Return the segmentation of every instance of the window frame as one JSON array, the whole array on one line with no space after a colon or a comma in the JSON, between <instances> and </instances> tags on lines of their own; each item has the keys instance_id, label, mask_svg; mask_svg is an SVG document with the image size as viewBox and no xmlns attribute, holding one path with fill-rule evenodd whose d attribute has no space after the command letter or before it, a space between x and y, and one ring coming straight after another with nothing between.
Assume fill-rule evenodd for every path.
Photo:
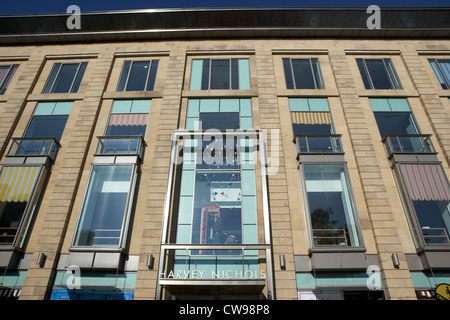
<instances>
[{"instance_id":1,"label":"window frame","mask_svg":"<svg viewBox=\"0 0 450 320\"><path fill-rule=\"evenodd\" d=\"M289 69L291 70L284 70L285 80L286 84L286 88L289 90L324 90L325 88L325 84L323 80L322 72L320 66L319 59L317 58L282 58L283 70L285 66L284 62L285 60L289 60ZM312 76L312 78L315 88L298 88L297 83L292 62L292 60L308 60L309 62L310 69ZM317 67L317 71L322 79L321 83L320 87L319 82L316 76L313 65L313 60L316 60ZM291 77L294 88L288 88L287 84L286 73L289 72Z\"/></svg>"},{"instance_id":2,"label":"window frame","mask_svg":"<svg viewBox=\"0 0 450 320\"><path fill-rule=\"evenodd\" d=\"M116 92L147 92L154 91L154 90L156 83L156 79L158 71L159 65L159 59L153 59L149 60L124 60L123 62L121 71L117 81ZM133 65L136 62L149 62L149 65L144 86L144 90L127 90L127 87L131 72ZM156 69L153 81L153 86L151 90L147 90L147 88L151 72L152 67L155 62L156 64ZM131 62L130 63L125 81L123 85L123 89L119 90L124 73L125 69L125 66L127 62Z\"/></svg>"},{"instance_id":3,"label":"window frame","mask_svg":"<svg viewBox=\"0 0 450 320\"><path fill-rule=\"evenodd\" d=\"M0 171L0 177L5 168L14 168L23 169L31 167L39 168L38 169L34 183L31 189L31 193L24 209L21 215L15 236L11 244L4 245L0 244L0 248L6 249L17 248L22 248L29 237L29 231L33 226L32 222L39 209L39 203L45 191L45 184L50 170L44 165L29 165L25 166L19 165L8 165L6 166L1 166Z\"/></svg>"},{"instance_id":4,"label":"window frame","mask_svg":"<svg viewBox=\"0 0 450 320\"><path fill-rule=\"evenodd\" d=\"M34 118L35 117L40 118L52 116L50 117L60 117L64 116L67 117L65 122L64 127L61 133L61 138L59 139L54 136L50 136L54 138L59 142L63 136L70 116L70 114L73 108L74 103L72 100L72 104L70 112L66 114L53 114L54 109L55 109L57 104L61 102L61 103L65 103L65 101L49 101L49 103L55 103L53 110L51 114L36 114L36 110L37 110L40 103L36 103L35 107L31 116L23 133L23 137L37 137L35 136L27 136L27 133ZM48 136L44 137L40 136L37 138L49 138ZM42 102L45 103L47 102Z\"/></svg>"},{"instance_id":5,"label":"window frame","mask_svg":"<svg viewBox=\"0 0 450 320\"><path fill-rule=\"evenodd\" d=\"M9 86L9 85L19 66L19 64L8 64L4 65L0 65L0 67L5 67L9 66L9 68L5 76L0 82L0 95L4 95ZM9 84L8 85L8 86L4 87L5 83Z\"/></svg>"},{"instance_id":6,"label":"window frame","mask_svg":"<svg viewBox=\"0 0 450 320\"><path fill-rule=\"evenodd\" d=\"M190 59L189 86L189 90L201 91L231 90L235 91L238 90L250 90L252 86L251 81L251 61L250 57L229 57L220 56L214 57L194 58ZM228 70L229 82L229 88L215 89L211 89L211 78L212 70L211 66L213 60L228 60L229 62ZM241 87L239 67L239 60L248 60L248 88L242 89ZM201 74L200 79L199 89L192 89L193 83L194 61L202 61L202 70ZM237 76L238 84L238 88L234 90L232 81L233 77L232 70L232 60L237 60L237 70L238 74ZM203 81L203 76L204 70L203 66L206 60L209 60L207 89L202 89Z\"/></svg>"},{"instance_id":7,"label":"window frame","mask_svg":"<svg viewBox=\"0 0 450 320\"><path fill-rule=\"evenodd\" d=\"M87 251L94 251L101 249L124 250L128 242L128 236L131 218L135 204L135 200L137 196L136 192L139 172L138 164L134 163L116 163L112 164L104 163L96 163L92 164L86 184L79 212L75 226L73 236L71 243L71 249ZM95 167L109 167L112 166L131 166L132 168L130 179L130 185L127 196L125 207L123 213L122 223L120 231L120 237L118 245L77 245L78 233L82 223L85 207L88 203L87 202L92 181Z\"/></svg>"},{"instance_id":8,"label":"window frame","mask_svg":"<svg viewBox=\"0 0 450 320\"><path fill-rule=\"evenodd\" d=\"M87 68L88 62L84 61L82 62L55 62L52 67L42 90L41 94L53 94L74 93L78 93L78 91ZM64 65L72 65L78 64L77 70L72 80L69 90L66 92L56 92L58 93L53 92L55 85L57 82L62 69ZM79 81L80 82L76 91L74 91L74 85L77 81L80 74L80 69L84 66L83 72ZM47 90L47 87L51 81L51 85ZM55 71L56 73L53 79L52 78ZM58 69L56 72L55 70L58 65Z\"/></svg>"},{"instance_id":9,"label":"window frame","mask_svg":"<svg viewBox=\"0 0 450 320\"><path fill-rule=\"evenodd\" d=\"M402 90L403 88L397 73L393 64L391 58L356 58L357 67L360 75L362 79L365 90ZM367 67L366 60L381 60L383 63L384 70L390 84L391 88L387 89L378 89L374 87L373 81ZM362 70L360 69L358 61L362 61L363 65L364 75L362 74ZM370 88L366 88L364 77L368 80ZM388 67L387 62L392 66L392 75ZM397 84L398 82L398 87L395 86L395 82L391 77L395 77Z\"/></svg>"},{"instance_id":10,"label":"window frame","mask_svg":"<svg viewBox=\"0 0 450 320\"><path fill-rule=\"evenodd\" d=\"M405 178L399 165L406 163L400 162L396 162L393 168L393 175L396 182L397 189L399 193L402 204L404 208L406 219L409 226L409 230L414 243L416 249L422 249L426 250L429 248L450 251L450 243L446 244L439 244L431 245L426 243L425 238L422 232L421 224L414 205L411 196L408 192L405 181L404 182ZM411 164L424 165L439 165L441 171L448 186L450 185L447 175L441 163L431 162L421 162L419 163L413 163ZM447 236L450 237L450 234Z\"/></svg>"},{"instance_id":11,"label":"window frame","mask_svg":"<svg viewBox=\"0 0 450 320\"><path fill-rule=\"evenodd\" d=\"M440 82L439 85L440 85L442 90L450 90L450 79L445 76L445 73L444 73L440 64L440 61L448 61L449 65L450 63L450 58L444 59L446 58L437 59L439 58L429 58L428 61L429 62L433 72L435 75L439 83L439 77L440 76L443 80L447 88L442 88L442 84ZM439 76L436 74L436 72L432 65L432 62L434 62L437 68L438 72L439 72Z\"/></svg>"},{"instance_id":12,"label":"window frame","mask_svg":"<svg viewBox=\"0 0 450 320\"><path fill-rule=\"evenodd\" d=\"M335 162L331 161L329 162L305 162L299 163L298 169L301 188L300 192L303 200L303 209L306 216L305 220L307 236L308 249L311 251L344 251L365 250L365 246L360 222L360 218L357 210L355 198L346 162ZM342 166L346 181L348 192L350 199L350 204L353 211L354 225L359 244L358 246L347 245L343 246L336 245L332 246L319 246L314 244L314 239L308 193L306 186L306 182L305 165L338 165Z\"/></svg>"},{"instance_id":13,"label":"window frame","mask_svg":"<svg viewBox=\"0 0 450 320\"><path fill-rule=\"evenodd\" d=\"M120 100L113 100L107 119L107 120L104 131L104 136L112 136L110 137L119 136L127 136L129 135L117 134L107 134L111 126L110 124L112 116L116 114L135 114L146 115L147 119L145 127L144 134L141 135L143 139L146 136L149 123L150 114L151 110L152 99L148 99L140 100L141 101L148 101L149 103L149 110L146 112L133 112L133 103L139 99L128 99L126 100L122 100L122 102L125 101L131 101L130 105L130 109L128 112L122 111L120 112L114 111L114 106L115 102Z\"/></svg>"}]
</instances>

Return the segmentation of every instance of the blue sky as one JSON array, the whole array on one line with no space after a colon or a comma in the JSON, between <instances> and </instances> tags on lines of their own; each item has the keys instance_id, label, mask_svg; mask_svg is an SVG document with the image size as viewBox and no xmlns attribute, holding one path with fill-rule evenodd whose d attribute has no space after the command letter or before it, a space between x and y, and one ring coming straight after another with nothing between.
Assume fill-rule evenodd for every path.
<instances>
[{"instance_id":1,"label":"blue sky","mask_svg":"<svg viewBox=\"0 0 450 320\"><path fill-rule=\"evenodd\" d=\"M0 15L15 14L56 13L65 13L68 6L73 4L79 6L82 12L121 10L165 8L203 8L226 7L366 7L373 4L383 7L450 7L450 0L353 0L251 0L223 0L219 1L195 0L56 0L3 0L0 9Z\"/></svg>"}]
</instances>

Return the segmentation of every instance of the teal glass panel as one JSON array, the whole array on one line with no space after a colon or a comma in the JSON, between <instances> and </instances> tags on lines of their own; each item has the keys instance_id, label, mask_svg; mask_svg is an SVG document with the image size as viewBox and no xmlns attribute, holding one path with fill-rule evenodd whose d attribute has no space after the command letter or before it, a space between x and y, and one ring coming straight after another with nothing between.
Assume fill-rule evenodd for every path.
<instances>
[{"instance_id":1,"label":"teal glass panel","mask_svg":"<svg viewBox=\"0 0 450 320\"><path fill-rule=\"evenodd\" d=\"M149 113L151 105L151 100L134 100L133 99L130 113Z\"/></svg>"},{"instance_id":2,"label":"teal glass panel","mask_svg":"<svg viewBox=\"0 0 450 320\"><path fill-rule=\"evenodd\" d=\"M202 70L203 60L193 60L192 63L192 67L190 85L190 90L201 90Z\"/></svg>"},{"instance_id":3,"label":"teal glass panel","mask_svg":"<svg viewBox=\"0 0 450 320\"><path fill-rule=\"evenodd\" d=\"M326 98L308 98L309 105L310 109L310 111L323 111L327 112L329 111L329 107L328 102Z\"/></svg>"},{"instance_id":4,"label":"teal glass panel","mask_svg":"<svg viewBox=\"0 0 450 320\"><path fill-rule=\"evenodd\" d=\"M200 100L200 107L199 111L202 112L219 112L220 100L218 99L204 99Z\"/></svg>"},{"instance_id":5,"label":"teal glass panel","mask_svg":"<svg viewBox=\"0 0 450 320\"><path fill-rule=\"evenodd\" d=\"M53 115L69 115L71 111L73 104L72 100L68 102L57 102L53 111Z\"/></svg>"},{"instance_id":6,"label":"teal glass panel","mask_svg":"<svg viewBox=\"0 0 450 320\"><path fill-rule=\"evenodd\" d=\"M310 111L309 108L308 98L289 98L289 104L290 110L291 112Z\"/></svg>"},{"instance_id":7,"label":"teal glass panel","mask_svg":"<svg viewBox=\"0 0 450 320\"><path fill-rule=\"evenodd\" d=\"M374 112L381 111L391 111L390 105L388 101L388 99L382 98L373 98L369 99L372 109Z\"/></svg>"},{"instance_id":8,"label":"teal glass panel","mask_svg":"<svg viewBox=\"0 0 450 320\"><path fill-rule=\"evenodd\" d=\"M411 111L410 108L409 103L408 105L407 99L403 99L393 98L395 99L389 98L391 99L388 99L389 104L392 111Z\"/></svg>"},{"instance_id":9,"label":"teal glass panel","mask_svg":"<svg viewBox=\"0 0 450 320\"><path fill-rule=\"evenodd\" d=\"M113 102L112 110L111 113L129 113L131 109L132 103L134 101L130 100L117 100Z\"/></svg>"},{"instance_id":10,"label":"teal glass panel","mask_svg":"<svg viewBox=\"0 0 450 320\"><path fill-rule=\"evenodd\" d=\"M239 112L240 110L240 103L239 99L221 99L220 102L220 112Z\"/></svg>"},{"instance_id":11,"label":"teal glass panel","mask_svg":"<svg viewBox=\"0 0 450 320\"><path fill-rule=\"evenodd\" d=\"M242 90L249 90L250 88L250 79L249 60L247 59L239 59L239 89Z\"/></svg>"},{"instance_id":12,"label":"teal glass panel","mask_svg":"<svg viewBox=\"0 0 450 320\"><path fill-rule=\"evenodd\" d=\"M56 102L41 102L39 103L38 103L35 110L34 115L51 115L56 104Z\"/></svg>"},{"instance_id":13,"label":"teal glass panel","mask_svg":"<svg viewBox=\"0 0 450 320\"><path fill-rule=\"evenodd\" d=\"M199 108L200 100L198 99L189 99L188 104L187 117L194 117L198 118Z\"/></svg>"},{"instance_id":14,"label":"teal glass panel","mask_svg":"<svg viewBox=\"0 0 450 320\"><path fill-rule=\"evenodd\" d=\"M252 116L251 99L240 99L240 113L241 117L250 117Z\"/></svg>"}]
</instances>

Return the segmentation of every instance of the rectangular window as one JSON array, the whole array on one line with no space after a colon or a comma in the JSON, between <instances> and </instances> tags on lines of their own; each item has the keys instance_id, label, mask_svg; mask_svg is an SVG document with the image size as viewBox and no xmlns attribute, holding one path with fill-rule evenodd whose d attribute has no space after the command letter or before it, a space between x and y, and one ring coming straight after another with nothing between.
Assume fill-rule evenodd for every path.
<instances>
[{"instance_id":1,"label":"rectangular window","mask_svg":"<svg viewBox=\"0 0 450 320\"><path fill-rule=\"evenodd\" d=\"M389 135L393 150L397 152L423 152L430 149L418 135L420 135L419 129L415 122L414 118L409 105L406 99L398 98L371 98L370 101L381 137L384 138Z\"/></svg>"},{"instance_id":2,"label":"rectangular window","mask_svg":"<svg viewBox=\"0 0 450 320\"><path fill-rule=\"evenodd\" d=\"M27 210L31 210L35 207L30 203L33 194L35 190L41 169L41 167L33 166L24 166L20 167L3 167L0 176L0 245L13 245L21 227L27 228L28 220L25 218Z\"/></svg>"},{"instance_id":3,"label":"rectangular window","mask_svg":"<svg viewBox=\"0 0 450 320\"><path fill-rule=\"evenodd\" d=\"M242 230L241 177L240 171L219 172L215 171L209 172L197 172L195 176L195 185L191 244L242 244ZM198 254L213 254L213 250L199 250ZM232 249L224 252L231 254L237 254Z\"/></svg>"},{"instance_id":4,"label":"rectangular window","mask_svg":"<svg viewBox=\"0 0 450 320\"><path fill-rule=\"evenodd\" d=\"M324 89L324 86L319 66L318 59L314 58L304 59L297 59L283 58L283 63L287 88L288 89Z\"/></svg>"},{"instance_id":5,"label":"rectangular window","mask_svg":"<svg viewBox=\"0 0 450 320\"><path fill-rule=\"evenodd\" d=\"M77 93L81 82L88 62L83 62L81 63L55 63L42 93Z\"/></svg>"},{"instance_id":6,"label":"rectangular window","mask_svg":"<svg viewBox=\"0 0 450 320\"><path fill-rule=\"evenodd\" d=\"M0 65L0 94L4 94L17 69L19 65Z\"/></svg>"},{"instance_id":7,"label":"rectangular window","mask_svg":"<svg viewBox=\"0 0 450 320\"><path fill-rule=\"evenodd\" d=\"M59 140L61 139L67 120L73 106L73 102L45 102L43 103L38 103L30 122L24 135L24 137L53 137Z\"/></svg>"},{"instance_id":8,"label":"rectangular window","mask_svg":"<svg viewBox=\"0 0 450 320\"><path fill-rule=\"evenodd\" d=\"M406 99L392 98L387 99L383 98L371 98L370 101L379 130L382 137L388 134L395 135L410 135L419 134L419 130L415 122L409 105Z\"/></svg>"},{"instance_id":9,"label":"rectangular window","mask_svg":"<svg viewBox=\"0 0 450 320\"><path fill-rule=\"evenodd\" d=\"M356 59L357 63L359 69L366 89L402 89L402 88L390 59Z\"/></svg>"},{"instance_id":10,"label":"rectangular window","mask_svg":"<svg viewBox=\"0 0 450 320\"><path fill-rule=\"evenodd\" d=\"M319 153L342 152L341 144L339 135L335 135L329 110L328 102L326 98L290 98L289 103L291 114L291 118L294 136L296 136L297 147L300 153Z\"/></svg>"},{"instance_id":11,"label":"rectangular window","mask_svg":"<svg viewBox=\"0 0 450 320\"><path fill-rule=\"evenodd\" d=\"M341 247L352 246L361 246L358 226L351 193L344 164L304 164L303 166L309 210L312 235L313 246L337 246Z\"/></svg>"},{"instance_id":12,"label":"rectangular window","mask_svg":"<svg viewBox=\"0 0 450 320\"><path fill-rule=\"evenodd\" d=\"M151 100L117 100L119 101L114 101L106 131L106 136L131 136L138 135L145 136L146 128L151 105Z\"/></svg>"},{"instance_id":13,"label":"rectangular window","mask_svg":"<svg viewBox=\"0 0 450 320\"><path fill-rule=\"evenodd\" d=\"M135 165L96 165L92 168L90 178L79 220L74 242L74 246L83 246L120 247L123 245L129 218L134 189L134 185Z\"/></svg>"},{"instance_id":14,"label":"rectangular window","mask_svg":"<svg viewBox=\"0 0 450 320\"><path fill-rule=\"evenodd\" d=\"M156 76L159 60L150 60L146 61L125 61L123 65L122 70L117 89L117 91L153 91L155 83Z\"/></svg>"},{"instance_id":15,"label":"rectangular window","mask_svg":"<svg viewBox=\"0 0 450 320\"><path fill-rule=\"evenodd\" d=\"M429 61L433 70L435 73L442 88L443 89L448 90L450 87L450 59L430 59Z\"/></svg>"},{"instance_id":16,"label":"rectangular window","mask_svg":"<svg viewBox=\"0 0 450 320\"><path fill-rule=\"evenodd\" d=\"M190 90L214 90L218 89L229 90L238 90L236 89L245 90L250 89L249 59L234 59L196 59L192 60L192 69L190 83Z\"/></svg>"},{"instance_id":17,"label":"rectangular window","mask_svg":"<svg viewBox=\"0 0 450 320\"><path fill-rule=\"evenodd\" d=\"M237 129L247 130L253 128L252 120L251 99L190 99L188 103L188 108L186 124L186 130L198 130L201 120L201 130L216 129L218 130Z\"/></svg>"},{"instance_id":18,"label":"rectangular window","mask_svg":"<svg viewBox=\"0 0 450 320\"><path fill-rule=\"evenodd\" d=\"M398 164L407 196L411 201L412 205L419 227L425 245L450 245L450 188L444 172L440 164L413 164L403 163L405 164Z\"/></svg>"}]
</instances>

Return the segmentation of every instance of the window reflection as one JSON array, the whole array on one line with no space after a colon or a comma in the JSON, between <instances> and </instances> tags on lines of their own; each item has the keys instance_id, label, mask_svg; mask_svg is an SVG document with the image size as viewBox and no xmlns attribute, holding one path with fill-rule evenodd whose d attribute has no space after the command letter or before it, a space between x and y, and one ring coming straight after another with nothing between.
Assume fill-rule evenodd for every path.
<instances>
[{"instance_id":1,"label":"window reflection","mask_svg":"<svg viewBox=\"0 0 450 320\"><path fill-rule=\"evenodd\" d=\"M192 236L192 244L238 244L242 243L242 213L241 176L240 171L234 171L230 172L197 172L195 178L195 185ZM199 250L198 254L214 254L213 250ZM226 254L235 254L240 250L226 250Z\"/></svg>"},{"instance_id":2,"label":"window reflection","mask_svg":"<svg viewBox=\"0 0 450 320\"><path fill-rule=\"evenodd\" d=\"M351 195L346 176L344 165L305 164L304 168L306 188L310 215L314 246L360 246L359 234Z\"/></svg>"}]
</instances>

